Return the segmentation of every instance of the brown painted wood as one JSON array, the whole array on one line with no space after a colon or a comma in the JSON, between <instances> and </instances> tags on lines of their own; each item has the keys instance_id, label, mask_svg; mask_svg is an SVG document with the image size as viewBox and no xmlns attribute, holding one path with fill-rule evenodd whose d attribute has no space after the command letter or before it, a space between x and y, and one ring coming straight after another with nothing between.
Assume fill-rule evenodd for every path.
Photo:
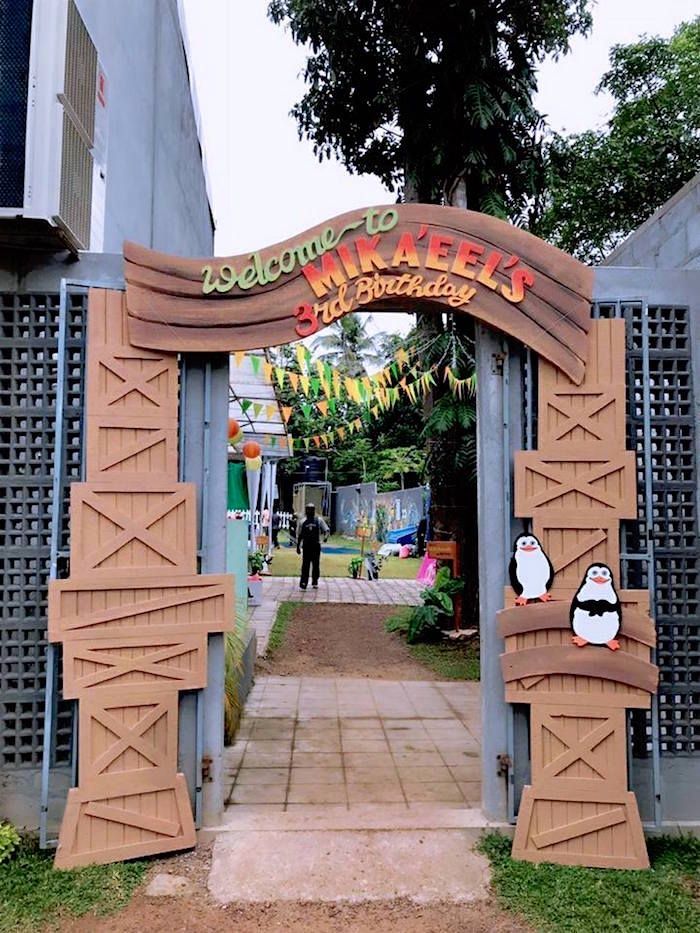
<instances>
[{"instance_id":1,"label":"brown painted wood","mask_svg":"<svg viewBox=\"0 0 700 933\"><path fill-rule=\"evenodd\" d=\"M49 637L63 643L63 696L79 700L79 787L69 791L55 862L60 868L153 855L195 845L195 830L185 778L177 772L178 692L207 686L207 635L230 628L234 617L233 578L228 575L196 575L196 487L177 481L178 365L175 354L138 349L129 342L123 293L92 289L89 297L86 407L87 433L87 481L71 488L71 577L51 583L49 597Z\"/></svg>"},{"instance_id":2,"label":"brown painted wood","mask_svg":"<svg viewBox=\"0 0 700 933\"><path fill-rule=\"evenodd\" d=\"M548 645L501 654L501 667L505 682L542 674L572 674L600 678L655 693L658 685L658 667L621 650L613 652L606 647L588 646L584 648Z\"/></svg>"},{"instance_id":3,"label":"brown painted wood","mask_svg":"<svg viewBox=\"0 0 700 933\"><path fill-rule=\"evenodd\" d=\"M549 629L563 629L570 630L569 610L570 606L569 601L554 601L547 603L534 603L521 607L508 608L497 613L498 634L503 637ZM647 615L634 610L628 609L623 612L623 622L621 633L627 637L653 648L656 643L655 627L652 620Z\"/></svg>"},{"instance_id":4,"label":"brown painted wood","mask_svg":"<svg viewBox=\"0 0 700 933\"><path fill-rule=\"evenodd\" d=\"M548 244L494 217L447 207L407 204L378 208L398 212L398 224L374 241L377 262L363 273L355 255L355 269L345 266L351 295L359 278L371 279L375 270L388 282L406 273L424 275L424 282L436 281L440 275L457 288L475 288L472 298L454 313L467 313L526 344L580 383L586 363L593 271ZM322 303L338 297L337 282L323 299L314 293L299 264L273 282L241 289L238 284L224 294L203 292L203 268L210 265L217 276L223 264L240 272L252 262L249 255L218 259L186 259L170 256L127 242L124 247L131 343L136 346L172 351L199 351L251 349L296 341L301 335L296 329L295 309L306 302L313 307L321 328L331 322L323 317ZM259 264L320 235L329 226L338 231L362 217L362 210L339 216L292 239L259 251ZM532 272L535 281L521 301L510 303L500 290L510 285L510 269L520 266ZM460 241L470 241L482 255L474 256L473 279L455 273L453 264ZM401 236L412 235L418 266L390 266ZM407 296L385 295L372 298L372 310L390 310L407 307ZM410 304L443 311L451 309L444 297L410 297ZM365 229L346 232L339 245L350 250L351 263L356 240L368 238ZM434 267L426 266L433 237L441 237L445 252ZM503 256L496 270L479 281L486 259L495 251ZM325 253L326 261L341 261L333 248ZM319 268L324 257L310 261Z\"/></svg>"}]
</instances>

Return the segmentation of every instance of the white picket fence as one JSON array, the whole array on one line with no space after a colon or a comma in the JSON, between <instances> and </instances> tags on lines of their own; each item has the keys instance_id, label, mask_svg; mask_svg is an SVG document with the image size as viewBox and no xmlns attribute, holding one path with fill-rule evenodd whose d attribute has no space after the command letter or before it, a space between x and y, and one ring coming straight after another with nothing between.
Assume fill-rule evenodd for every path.
<instances>
[{"instance_id":1,"label":"white picket fence","mask_svg":"<svg viewBox=\"0 0 700 933\"><path fill-rule=\"evenodd\" d=\"M280 520L280 529L288 530L293 513L289 512L282 512L278 513ZM241 516L250 522L251 520L251 512L248 508L248 510L229 511L227 514L229 518L239 517ZM260 510L255 510L255 522L256 526L260 527L261 519L261 515Z\"/></svg>"}]
</instances>

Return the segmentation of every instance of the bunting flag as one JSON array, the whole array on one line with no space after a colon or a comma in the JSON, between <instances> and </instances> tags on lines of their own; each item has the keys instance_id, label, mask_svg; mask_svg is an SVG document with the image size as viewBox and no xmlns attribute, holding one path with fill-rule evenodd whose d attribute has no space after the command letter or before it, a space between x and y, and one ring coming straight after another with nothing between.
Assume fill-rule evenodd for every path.
<instances>
[{"instance_id":1,"label":"bunting flag","mask_svg":"<svg viewBox=\"0 0 700 933\"><path fill-rule=\"evenodd\" d=\"M240 399L240 405L243 413L246 413L253 403L247 399Z\"/></svg>"},{"instance_id":2,"label":"bunting flag","mask_svg":"<svg viewBox=\"0 0 700 933\"><path fill-rule=\"evenodd\" d=\"M307 353L306 349L300 342L296 347L296 356L298 364L300 368L303 372L306 372L307 366Z\"/></svg>"},{"instance_id":3,"label":"bunting flag","mask_svg":"<svg viewBox=\"0 0 700 933\"><path fill-rule=\"evenodd\" d=\"M277 411L277 404L268 404L265 409L266 419L269 421L273 419Z\"/></svg>"},{"instance_id":4,"label":"bunting flag","mask_svg":"<svg viewBox=\"0 0 700 933\"><path fill-rule=\"evenodd\" d=\"M252 405L254 417L258 419L264 407L263 403L257 403L257 402Z\"/></svg>"},{"instance_id":5,"label":"bunting flag","mask_svg":"<svg viewBox=\"0 0 700 933\"><path fill-rule=\"evenodd\" d=\"M272 380L273 365L269 361L265 360L263 363L263 371L264 377L267 382L271 382Z\"/></svg>"},{"instance_id":6,"label":"bunting flag","mask_svg":"<svg viewBox=\"0 0 700 933\"><path fill-rule=\"evenodd\" d=\"M275 373L276 377L280 390L284 388L284 382L286 374L286 371L280 367L275 367Z\"/></svg>"},{"instance_id":7,"label":"bunting flag","mask_svg":"<svg viewBox=\"0 0 700 933\"><path fill-rule=\"evenodd\" d=\"M250 355L249 358L254 375L258 375L260 371L261 365L262 360L260 356L256 355Z\"/></svg>"},{"instance_id":8,"label":"bunting flag","mask_svg":"<svg viewBox=\"0 0 700 933\"><path fill-rule=\"evenodd\" d=\"M460 379L456 377L450 366L445 366L445 378L453 394L461 399L468 395L473 395L476 387L475 382L475 375Z\"/></svg>"},{"instance_id":9,"label":"bunting flag","mask_svg":"<svg viewBox=\"0 0 700 933\"><path fill-rule=\"evenodd\" d=\"M336 429L336 432L341 439L343 441L346 435L346 430L344 427L340 426Z\"/></svg>"},{"instance_id":10,"label":"bunting flag","mask_svg":"<svg viewBox=\"0 0 700 933\"><path fill-rule=\"evenodd\" d=\"M291 416L293 410L291 406L281 406L281 413L284 423L288 423L289 419Z\"/></svg>"},{"instance_id":11,"label":"bunting flag","mask_svg":"<svg viewBox=\"0 0 700 933\"><path fill-rule=\"evenodd\" d=\"M312 410L312 405L308 402L302 402L300 405L303 414L308 420L311 416Z\"/></svg>"},{"instance_id":12,"label":"bunting flag","mask_svg":"<svg viewBox=\"0 0 700 933\"><path fill-rule=\"evenodd\" d=\"M292 372L288 372L288 377L292 388L294 392L298 391L300 377L298 373Z\"/></svg>"},{"instance_id":13,"label":"bunting flag","mask_svg":"<svg viewBox=\"0 0 700 933\"><path fill-rule=\"evenodd\" d=\"M240 367L245 359L245 355L244 351L236 351L234 355L236 364L236 366Z\"/></svg>"},{"instance_id":14,"label":"bunting flag","mask_svg":"<svg viewBox=\"0 0 700 933\"><path fill-rule=\"evenodd\" d=\"M303 393L307 396L309 395L310 383L310 379L308 375L303 374L299 376L299 382L301 386Z\"/></svg>"},{"instance_id":15,"label":"bunting flag","mask_svg":"<svg viewBox=\"0 0 700 933\"><path fill-rule=\"evenodd\" d=\"M337 369L334 369L332 373L333 391L336 397L336 398L340 398L342 390L341 376Z\"/></svg>"},{"instance_id":16,"label":"bunting flag","mask_svg":"<svg viewBox=\"0 0 700 933\"><path fill-rule=\"evenodd\" d=\"M316 406L323 416L326 416L328 413L329 405L328 401L317 401Z\"/></svg>"}]
</instances>

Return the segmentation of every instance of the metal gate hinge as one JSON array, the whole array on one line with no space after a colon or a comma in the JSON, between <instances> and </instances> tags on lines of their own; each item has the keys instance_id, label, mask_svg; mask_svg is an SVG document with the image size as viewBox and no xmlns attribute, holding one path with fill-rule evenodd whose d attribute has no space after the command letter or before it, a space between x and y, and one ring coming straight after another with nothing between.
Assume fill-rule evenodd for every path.
<instances>
[{"instance_id":1,"label":"metal gate hinge","mask_svg":"<svg viewBox=\"0 0 700 933\"><path fill-rule=\"evenodd\" d=\"M497 353L493 353L491 359L491 372L494 374L502 375L503 371L506 354L502 352Z\"/></svg>"},{"instance_id":2,"label":"metal gate hinge","mask_svg":"<svg viewBox=\"0 0 700 933\"><path fill-rule=\"evenodd\" d=\"M507 777L509 772L512 768L512 758L507 754L497 754L498 769L496 774L500 777Z\"/></svg>"},{"instance_id":3,"label":"metal gate hinge","mask_svg":"<svg viewBox=\"0 0 700 933\"><path fill-rule=\"evenodd\" d=\"M211 756L203 756L201 764L202 783L207 782L211 782L213 779L211 773L211 767L213 763L213 760Z\"/></svg>"}]
</instances>

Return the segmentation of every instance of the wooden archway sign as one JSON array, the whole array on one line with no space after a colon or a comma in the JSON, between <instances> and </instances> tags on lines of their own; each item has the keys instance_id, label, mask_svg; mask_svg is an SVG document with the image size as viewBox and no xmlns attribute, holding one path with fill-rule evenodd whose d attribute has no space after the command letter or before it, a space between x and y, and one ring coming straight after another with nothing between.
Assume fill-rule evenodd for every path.
<instances>
[{"instance_id":1,"label":"wooden archway sign","mask_svg":"<svg viewBox=\"0 0 700 933\"><path fill-rule=\"evenodd\" d=\"M468 314L527 345L579 384L583 378L587 354L593 270L544 241L495 217L455 208L418 204L403 204L363 209L343 214L294 238L249 254L220 259L186 259L163 254L129 242L124 245L130 343L149 349L186 352L254 349L288 343L311 335L350 311L427 307Z\"/></svg>"},{"instance_id":2,"label":"wooden archway sign","mask_svg":"<svg viewBox=\"0 0 700 933\"><path fill-rule=\"evenodd\" d=\"M192 846L195 836L184 776L177 772L177 691L206 685L207 634L227 630L233 620L233 590L230 576L195 574L195 489L177 479L178 352L230 351L270 346L302 339L357 308L431 307L468 314L532 348L540 355L539 450L523 453L516 463L516 514L531 518L558 571L552 608L507 610L500 614L507 699L532 704L536 735L532 782L523 799L514 852L525 859L639 868L647 864L636 801L627 788L624 708L647 706L658 672L648 659L654 630L644 611L648 593L623 591L622 601L638 610L619 652L604 662L568 648L564 604L588 555L619 569L618 520L635 515L634 456L625 452L624 322L590 320L593 271L543 241L494 218L457 209L422 205L396 205L345 214L297 238L247 256L205 260L180 259L125 243L126 292L91 289L88 314L86 482L72 486L71 578L50 584L49 637L64 644L64 696L80 699L79 787L70 790L55 863L63 867L142 856ZM548 736L556 734L568 750L554 748Z\"/></svg>"}]
</instances>

